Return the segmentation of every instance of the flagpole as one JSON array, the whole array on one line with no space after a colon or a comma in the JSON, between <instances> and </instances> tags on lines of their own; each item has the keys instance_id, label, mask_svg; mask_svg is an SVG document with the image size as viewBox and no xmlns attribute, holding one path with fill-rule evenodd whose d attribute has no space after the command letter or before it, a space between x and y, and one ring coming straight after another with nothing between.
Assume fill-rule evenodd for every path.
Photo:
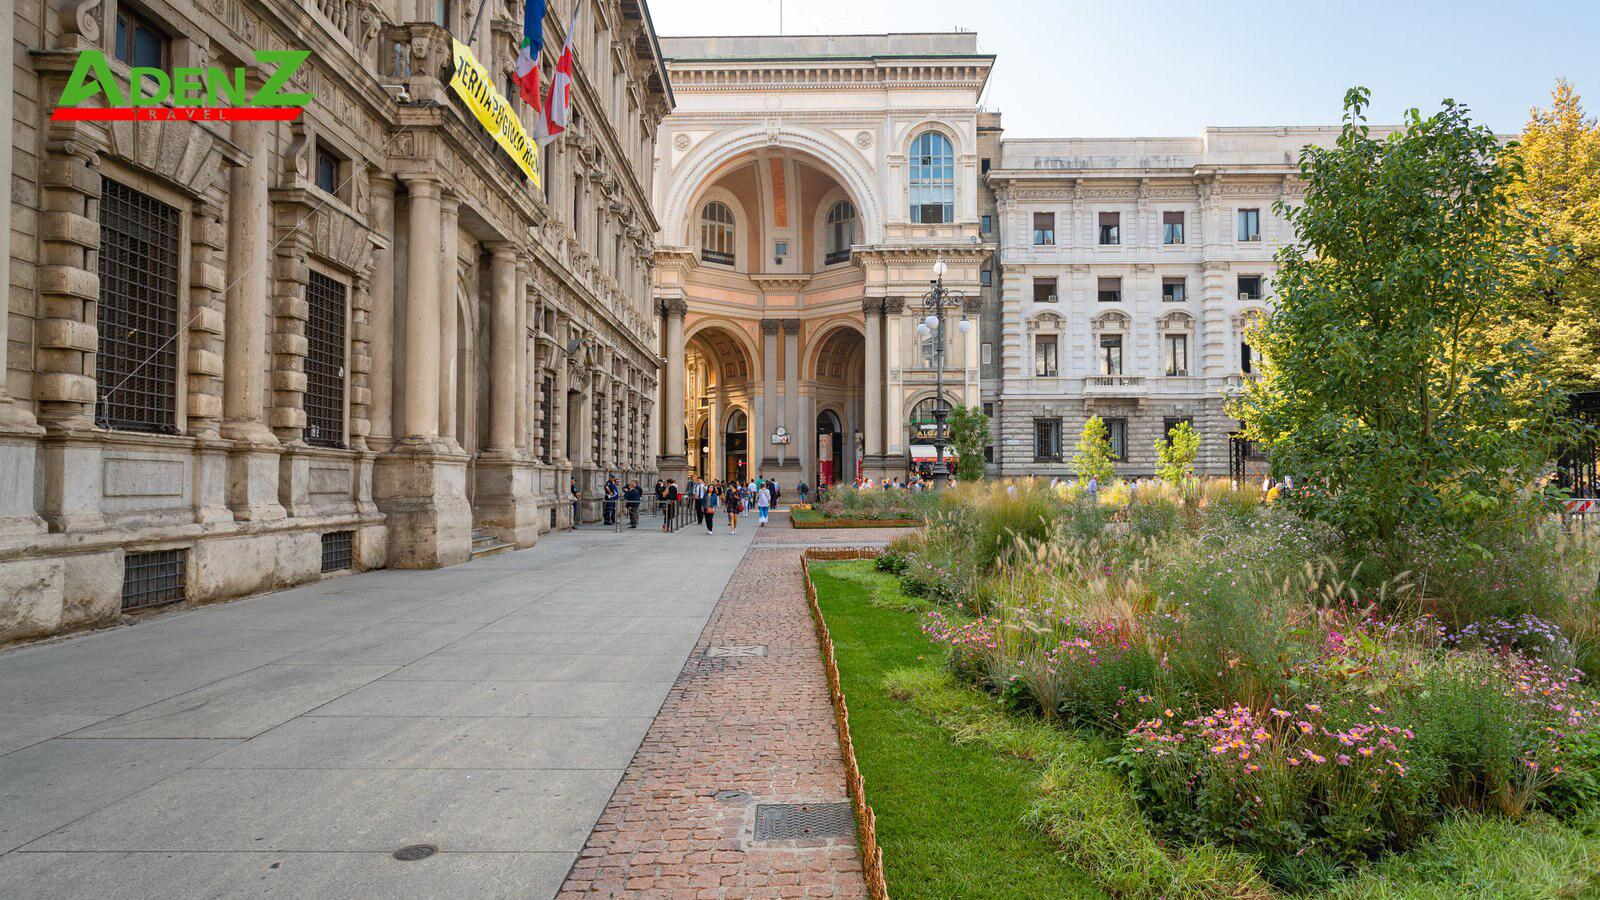
<instances>
[{"instance_id":1,"label":"flagpole","mask_svg":"<svg viewBox=\"0 0 1600 900\"><path fill-rule=\"evenodd\" d=\"M473 21L469 39L466 44L469 48L472 47L478 32L478 27L487 4L488 0L480 0L479 6Z\"/></svg>"}]
</instances>

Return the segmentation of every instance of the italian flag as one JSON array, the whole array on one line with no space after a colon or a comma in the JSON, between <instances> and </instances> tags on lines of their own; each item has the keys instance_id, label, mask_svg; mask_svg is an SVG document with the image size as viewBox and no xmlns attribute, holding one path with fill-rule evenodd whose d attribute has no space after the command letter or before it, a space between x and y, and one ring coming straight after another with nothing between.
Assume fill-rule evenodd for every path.
<instances>
[{"instance_id":1,"label":"italian flag","mask_svg":"<svg viewBox=\"0 0 1600 900\"><path fill-rule=\"evenodd\" d=\"M545 0L527 0L524 9L523 36L515 66L515 72L518 83L520 96L538 113L541 109L539 60L542 49L543 23L546 6Z\"/></svg>"}]
</instances>

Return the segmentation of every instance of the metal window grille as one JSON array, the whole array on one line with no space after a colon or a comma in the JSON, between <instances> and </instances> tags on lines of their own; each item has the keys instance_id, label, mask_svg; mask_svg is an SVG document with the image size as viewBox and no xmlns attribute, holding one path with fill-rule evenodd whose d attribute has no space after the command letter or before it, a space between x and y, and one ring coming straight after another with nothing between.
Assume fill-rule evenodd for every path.
<instances>
[{"instance_id":1,"label":"metal window grille","mask_svg":"<svg viewBox=\"0 0 1600 900\"><path fill-rule=\"evenodd\" d=\"M599 464L603 447L604 401L603 395L597 395L592 403L591 429L592 433L591 437L592 461L595 465Z\"/></svg>"},{"instance_id":2,"label":"metal window grille","mask_svg":"<svg viewBox=\"0 0 1600 900\"><path fill-rule=\"evenodd\" d=\"M553 424L552 420L553 408L553 387L551 379L545 378L541 382L539 403L540 415L540 457L542 462L549 464L552 458Z\"/></svg>"},{"instance_id":3,"label":"metal window grille","mask_svg":"<svg viewBox=\"0 0 1600 900\"><path fill-rule=\"evenodd\" d=\"M305 360L306 390L304 398L306 425L305 440L314 446L344 448L345 346L347 289L344 284L314 270L310 274L306 291L309 310L306 326L307 356Z\"/></svg>"},{"instance_id":4,"label":"metal window grille","mask_svg":"<svg viewBox=\"0 0 1600 900\"><path fill-rule=\"evenodd\" d=\"M325 573L351 569L353 562L353 531L347 530L324 533L321 537L322 561L321 571Z\"/></svg>"},{"instance_id":5,"label":"metal window grille","mask_svg":"<svg viewBox=\"0 0 1600 900\"><path fill-rule=\"evenodd\" d=\"M125 567L121 603L122 610L127 611L149 608L183 600L186 595L186 570L187 552L184 548L140 553L130 553L125 556Z\"/></svg>"},{"instance_id":6,"label":"metal window grille","mask_svg":"<svg viewBox=\"0 0 1600 900\"><path fill-rule=\"evenodd\" d=\"M639 430L639 411L637 407L630 407L629 414L629 426L628 433L630 436L630 442L639 457L644 454L638 452L641 448L642 436Z\"/></svg>"},{"instance_id":7,"label":"metal window grille","mask_svg":"<svg viewBox=\"0 0 1600 900\"><path fill-rule=\"evenodd\" d=\"M103 428L177 434L176 415L180 211L145 194L103 177L100 207L101 245L99 255L100 295L97 310L98 339L96 420Z\"/></svg>"}]
</instances>

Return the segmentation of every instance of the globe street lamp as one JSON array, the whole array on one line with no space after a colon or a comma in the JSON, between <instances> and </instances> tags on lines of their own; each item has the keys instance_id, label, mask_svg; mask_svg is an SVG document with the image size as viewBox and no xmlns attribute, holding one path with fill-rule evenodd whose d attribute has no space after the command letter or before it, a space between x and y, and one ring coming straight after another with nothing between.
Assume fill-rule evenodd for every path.
<instances>
[{"instance_id":1,"label":"globe street lamp","mask_svg":"<svg viewBox=\"0 0 1600 900\"><path fill-rule=\"evenodd\" d=\"M956 328L962 336L970 332L973 323L965 317L966 296L960 292L945 288L943 278L947 271L947 265L940 256L933 265L932 289L921 298L920 309L926 316L916 327L920 338L932 338L933 346L932 359L935 376L934 416L936 425L934 444L935 458L933 477L936 488L942 488L949 477L944 451L947 445L946 424L950 410L943 393L943 378L946 338L946 310L958 308L963 312Z\"/></svg>"}]
</instances>

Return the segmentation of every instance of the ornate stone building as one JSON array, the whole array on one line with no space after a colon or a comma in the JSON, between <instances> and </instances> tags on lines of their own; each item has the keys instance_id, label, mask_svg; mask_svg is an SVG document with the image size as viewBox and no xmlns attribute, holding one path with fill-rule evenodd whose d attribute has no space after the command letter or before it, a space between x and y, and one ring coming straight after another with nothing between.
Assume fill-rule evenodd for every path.
<instances>
[{"instance_id":1,"label":"ornate stone building","mask_svg":"<svg viewBox=\"0 0 1600 900\"><path fill-rule=\"evenodd\" d=\"M979 316L980 272L994 250L980 230L979 98L993 62L970 34L672 38L661 40L678 105L660 129L655 200L660 222L655 283L666 362L660 439L664 473L695 472L718 478L766 475L788 485L848 479L859 469L875 476L904 475L913 460L928 453L925 438L935 400L932 342L917 337L918 307L940 258L949 266L945 284L968 295L966 306L949 316ZM945 403L979 403L978 329L947 328Z\"/></svg>"},{"instance_id":2,"label":"ornate stone building","mask_svg":"<svg viewBox=\"0 0 1600 900\"><path fill-rule=\"evenodd\" d=\"M315 579L334 570L451 565L486 547L531 546L543 530L570 526L569 478L593 489L605 473L651 476L659 362L649 286L657 224L649 203L655 136L673 101L644 0L587 0L576 25L575 123L542 160L543 186L535 189L448 88L452 36L468 41L510 97L522 4L499 0L265 0L16 0L0 13L0 119L11 138L0 154L0 180L13 188L0 325L0 643L102 624L124 610L176 600L209 601ZM255 49L311 50L290 86L316 98L296 121L52 121L51 113L80 51L103 50L124 90L131 67L244 66L258 85ZM574 0L552 0L544 26L547 49L561 47Z\"/></svg>"},{"instance_id":3,"label":"ornate stone building","mask_svg":"<svg viewBox=\"0 0 1600 900\"><path fill-rule=\"evenodd\" d=\"M1272 206L1279 199L1293 204L1304 190L1296 172L1299 150L1309 143L1331 144L1338 130L1323 128L1209 128L1200 138L1006 140L986 180L996 196L1000 269L1003 273L1000 346L994 349L1000 368L994 427L998 470L1004 474L1071 475L1072 447L1088 415L1104 418L1123 475L1150 475L1156 467L1155 442L1180 420L1189 420L1203 438L1199 469L1216 475L1228 472L1228 436L1238 425L1224 413L1225 395L1253 374L1245 327L1269 308L1274 254L1292 234Z\"/></svg>"}]
</instances>

